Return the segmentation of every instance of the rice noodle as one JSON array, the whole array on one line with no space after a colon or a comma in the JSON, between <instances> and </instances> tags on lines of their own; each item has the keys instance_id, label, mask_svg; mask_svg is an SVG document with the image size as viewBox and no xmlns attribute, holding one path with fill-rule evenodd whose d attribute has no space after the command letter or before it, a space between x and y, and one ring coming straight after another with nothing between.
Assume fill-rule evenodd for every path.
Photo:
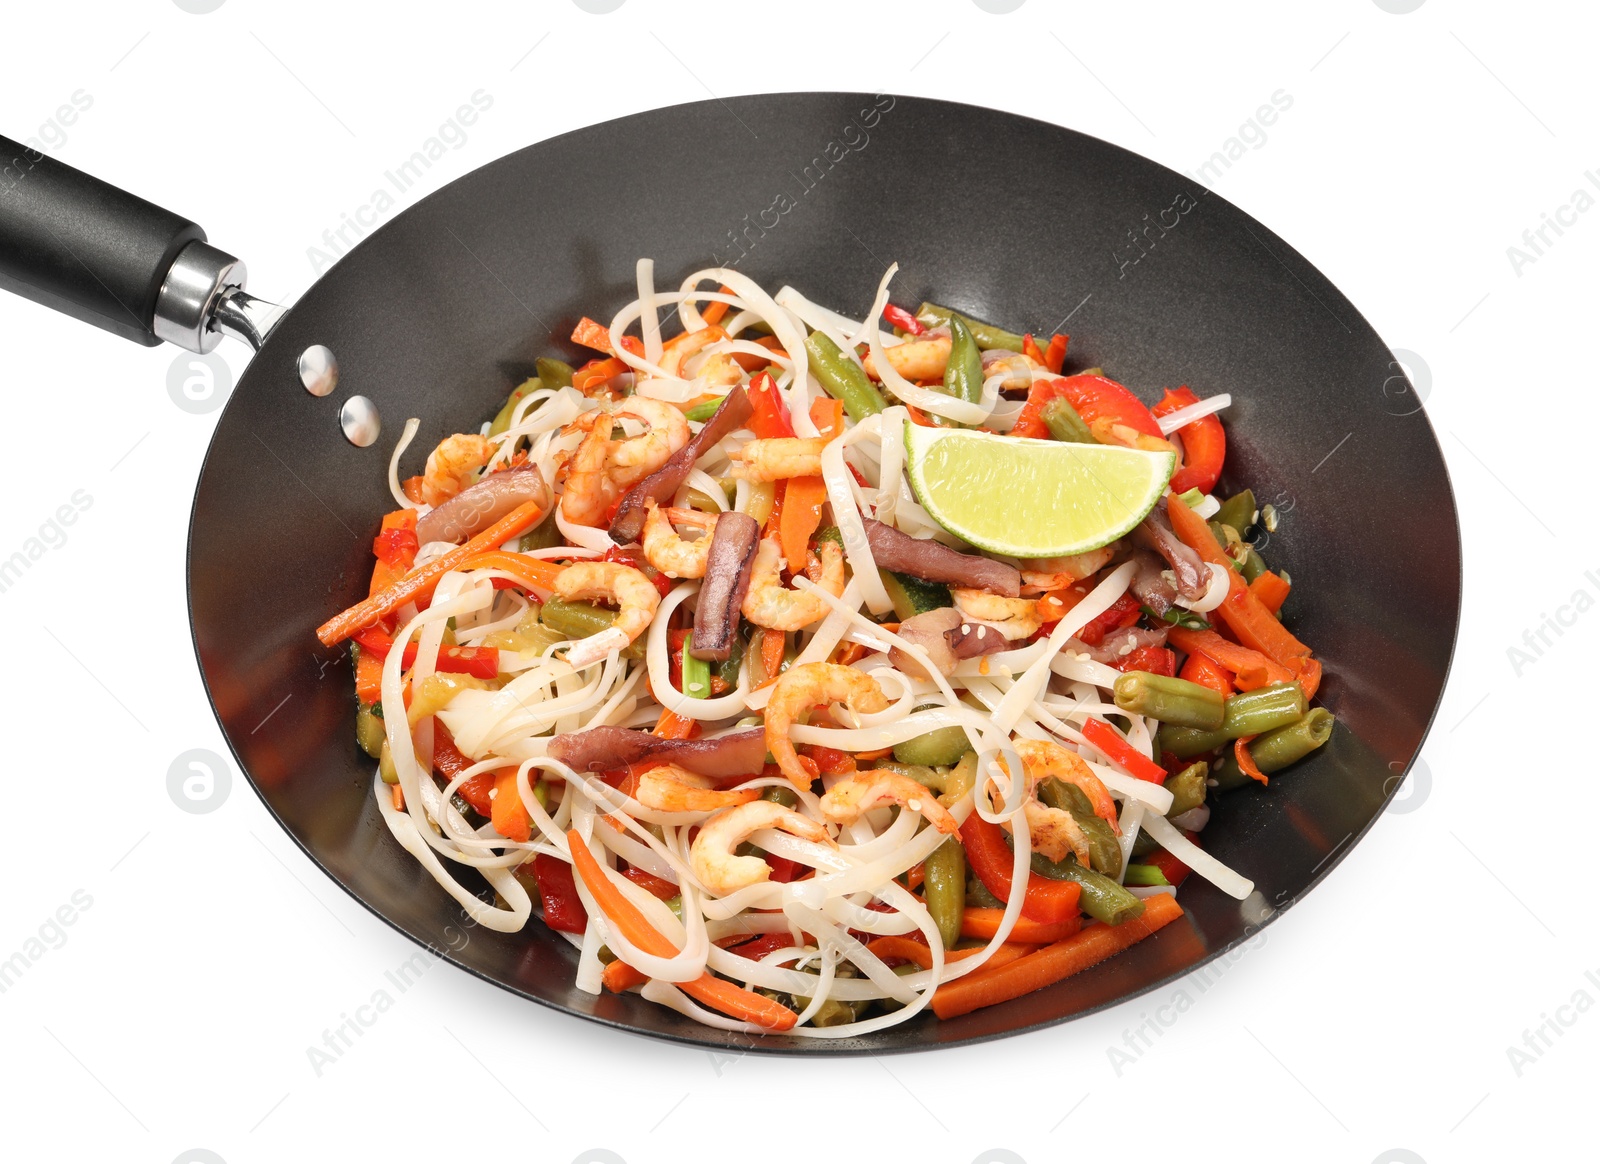
<instances>
[{"instance_id":1,"label":"rice noodle","mask_svg":"<svg viewBox=\"0 0 1600 1164\"><path fill-rule=\"evenodd\" d=\"M407 420L401 435L392 452L387 471L387 481L392 496L396 503L403 508L425 511L425 507L407 497L401 487L398 475L398 468L400 460L417 433L421 419L414 417Z\"/></svg>"},{"instance_id":2,"label":"rice noodle","mask_svg":"<svg viewBox=\"0 0 1600 1164\"><path fill-rule=\"evenodd\" d=\"M1167 436L1203 417L1211 415L1231 405L1231 395L1226 393L1204 399L1156 418L1163 436Z\"/></svg>"}]
</instances>

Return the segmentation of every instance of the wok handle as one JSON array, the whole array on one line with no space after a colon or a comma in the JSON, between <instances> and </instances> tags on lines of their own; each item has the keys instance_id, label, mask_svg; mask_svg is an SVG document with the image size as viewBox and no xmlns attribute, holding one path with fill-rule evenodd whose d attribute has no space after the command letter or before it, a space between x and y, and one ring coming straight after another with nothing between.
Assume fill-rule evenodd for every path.
<instances>
[{"instance_id":1,"label":"wok handle","mask_svg":"<svg viewBox=\"0 0 1600 1164\"><path fill-rule=\"evenodd\" d=\"M0 137L0 287L140 344L154 345L167 340L196 351L209 351L222 337L212 318L227 296L245 285L245 265L205 242L205 232L195 223L8 138Z\"/></svg>"}]
</instances>

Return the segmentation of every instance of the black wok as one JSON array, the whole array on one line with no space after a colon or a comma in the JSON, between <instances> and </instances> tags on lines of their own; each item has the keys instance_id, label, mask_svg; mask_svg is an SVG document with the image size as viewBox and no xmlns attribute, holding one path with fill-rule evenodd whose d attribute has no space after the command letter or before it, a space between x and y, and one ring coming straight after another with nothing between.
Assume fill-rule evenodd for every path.
<instances>
[{"instance_id":1,"label":"black wok","mask_svg":"<svg viewBox=\"0 0 1600 1164\"><path fill-rule=\"evenodd\" d=\"M703 102L624 118L532 146L471 173L388 222L335 265L283 316L233 290L224 253L185 250L198 228L12 144L0 187L0 283L146 343L160 334L201 346L223 329L261 343L220 419L196 490L189 545L189 599L197 657L224 734L259 795L316 864L379 917L473 973L556 1009L651 1035L712 1046L748 1044L630 996L589 997L572 989L574 951L536 923L515 936L464 929L458 908L387 834L371 802L371 764L353 744L351 676L345 651L321 649L312 629L365 592L376 517L391 505L383 473L404 418L421 417L417 449L489 416L540 355L562 350L578 315L605 317L632 297L635 257L653 256L661 284L720 261L774 288L785 281L841 312L863 312L887 263L898 260L897 302L933 298L1018 330L1072 332L1069 368L1101 364L1146 394L1185 382L1202 394L1231 391L1229 486L1249 485L1284 514L1269 555L1296 580L1291 625L1327 666L1320 700L1340 718L1332 743L1305 765L1221 801L1205 834L1207 849L1255 881L1260 893L1242 905L1192 878L1180 896L1189 916L1118 958L1062 985L948 1023L923 1018L867 1039L806 1050L882 1052L961 1043L1061 1022L1170 982L1245 939L1325 877L1376 819L1416 755L1442 693L1456 632L1461 576L1456 510L1439 446L1397 362L1356 309L1301 256L1241 211L1182 176L1104 142L1022 117L927 99L804 93ZM359 449L341 432L340 411L355 392L371 399L384 421L383 439ZM337 390L320 399L303 388L298 359L316 343L333 349L341 372ZM192 259L191 288L168 270L181 251ZM799 1041L771 1038L757 1050L798 1050Z\"/></svg>"}]
</instances>

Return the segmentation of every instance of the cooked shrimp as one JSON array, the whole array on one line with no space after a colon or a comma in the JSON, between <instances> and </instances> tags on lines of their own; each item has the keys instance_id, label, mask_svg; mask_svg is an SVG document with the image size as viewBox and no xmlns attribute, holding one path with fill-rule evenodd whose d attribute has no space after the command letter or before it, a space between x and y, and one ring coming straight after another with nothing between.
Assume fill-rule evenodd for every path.
<instances>
[{"instance_id":1,"label":"cooked shrimp","mask_svg":"<svg viewBox=\"0 0 1600 1164\"><path fill-rule=\"evenodd\" d=\"M552 592L555 598L565 601L600 599L615 602L620 608L619 615L611 627L576 642L565 657L573 667L583 667L602 659L612 651L626 648L648 628L660 601L660 594L654 584L640 571L617 563L586 561L567 566L556 577Z\"/></svg>"},{"instance_id":2,"label":"cooked shrimp","mask_svg":"<svg viewBox=\"0 0 1600 1164\"><path fill-rule=\"evenodd\" d=\"M1034 370L1044 370L1044 366L1025 353L1000 352L984 354L982 370L985 381L1004 372L1005 378L998 383L999 390L1022 390L1031 387Z\"/></svg>"},{"instance_id":3,"label":"cooked shrimp","mask_svg":"<svg viewBox=\"0 0 1600 1164\"><path fill-rule=\"evenodd\" d=\"M759 790L717 791L711 779L688 771L674 764L662 764L640 774L635 799L648 808L665 812L711 812L750 802L759 798Z\"/></svg>"},{"instance_id":4,"label":"cooked shrimp","mask_svg":"<svg viewBox=\"0 0 1600 1164\"><path fill-rule=\"evenodd\" d=\"M759 482L798 477L819 476L822 471L820 455L831 438L821 437L804 438L783 437L752 440L729 455L733 463L732 473L736 477Z\"/></svg>"},{"instance_id":5,"label":"cooked shrimp","mask_svg":"<svg viewBox=\"0 0 1600 1164\"><path fill-rule=\"evenodd\" d=\"M647 561L667 576L673 578L697 579L705 576L711 539L710 532L716 523L716 515L689 509L661 508L653 501L648 503L646 520L642 535L642 550ZM679 525L696 527L703 531L702 536L693 542L680 537L674 527Z\"/></svg>"},{"instance_id":6,"label":"cooked shrimp","mask_svg":"<svg viewBox=\"0 0 1600 1164\"><path fill-rule=\"evenodd\" d=\"M1107 821L1115 834L1120 834L1115 805L1107 788L1080 757L1054 741L1018 739L1012 742L1024 764L1027 791L1023 806L1033 848L1053 861L1061 861L1070 850L1082 867L1090 868L1091 856L1088 838L1075 818L1066 811L1043 804L1036 799L1037 786L1042 781L1052 777L1079 788L1089 799L1097 816ZM1006 822L1003 826L1009 831L1012 826Z\"/></svg>"},{"instance_id":7,"label":"cooked shrimp","mask_svg":"<svg viewBox=\"0 0 1600 1164\"><path fill-rule=\"evenodd\" d=\"M1021 571L1022 585L1045 591L1060 589L1089 577L1105 566L1113 556L1118 542L1112 545L1080 554L1062 557L1031 559L1025 561L1026 568Z\"/></svg>"},{"instance_id":8,"label":"cooked shrimp","mask_svg":"<svg viewBox=\"0 0 1600 1164\"><path fill-rule=\"evenodd\" d=\"M1007 598L991 594L981 590L953 588L951 592L956 606L965 617L989 624L1002 633L1008 641L1014 641L1027 638L1037 631L1043 623L1033 598Z\"/></svg>"},{"instance_id":9,"label":"cooked shrimp","mask_svg":"<svg viewBox=\"0 0 1600 1164\"><path fill-rule=\"evenodd\" d=\"M885 349L886 358L893 369L908 380L919 381L940 379L944 374L952 348L952 340L948 332L933 334ZM863 366L869 376L881 380L870 353L863 359Z\"/></svg>"},{"instance_id":10,"label":"cooked shrimp","mask_svg":"<svg viewBox=\"0 0 1600 1164\"><path fill-rule=\"evenodd\" d=\"M708 892L722 897L770 878L771 869L764 860L754 856L737 856L734 851L755 832L764 828L776 828L800 838L837 847L824 826L773 801L756 800L721 811L707 820L691 844L690 861L692 870Z\"/></svg>"},{"instance_id":11,"label":"cooked shrimp","mask_svg":"<svg viewBox=\"0 0 1600 1164\"><path fill-rule=\"evenodd\" d=\"M839 664L812 663L793 667L779 676L766 707L765 738L768 750L785 776L802 789L809 789L812 776L801 764L789 736L789 728L817 704L841 702L858 715L884 711L890 704L876 680L864 672Z\"/></svg>"},{"instance_id":12,"label":"cooked shrimp","mask_svg":"<svg viewBox=\"0 0 1600 1164\"><path fill-rule=\"evenodd\" d=\"M933 792L908 776L885 769L869 769L848 775L834 783L821 800L821 809L826 819L839 824L850 824L872 809L891 803L898 804L913 812L920 812L941 832L954 835L959 829L959 825Z\"/></svg>"},{"instance_id":13,"label":"cooked shrimp","mask_svg":"<svg viewBox=\"0 0 1600 1164\"><path fill-rule=\"evenodd\" d=\"M422 500L431 506L438 506L456 495L471 483L475 472L487 465L495 449L488 439L476 434L455 434L445 438L428 456L421 484Z\"/></svg>"},{"instance_id":14,"label":"cooked shrimp","mask_svg":"<svg viewBox=\"0 0 1600 1164\"><path fill-rule=\"evenodd\" d=\"M786 632L800 629L826 617L831 608L817 595L786 588L780 579L783 562L781 544L775 535L762 540L753 564L750 583L741 607L744 617L757 626ZM841 547L831 540L819 543L820 556L812 553L805 572L813 582L835 598L841 595L845 586L844 559Z\"/></svg>"},{"instance_id":15,"label":"cooked shrimp","mask_svg":"<svg viewBox=\"0 0 1600 1164\"><path fill-rule=\"evenodd\" d=\"M631 397L610 415L596 411L592 419L581 418L580 427L588 427L588 435L570 460L562 500L562 515L571 523L592 526L601 525L617 500L633 485L656 470L688 442L690 434L682 412L669 404L643 397ZM610 420L626 416L640 419L650 428L639 437L612 440Z\"/></svg>"}]
</instances>

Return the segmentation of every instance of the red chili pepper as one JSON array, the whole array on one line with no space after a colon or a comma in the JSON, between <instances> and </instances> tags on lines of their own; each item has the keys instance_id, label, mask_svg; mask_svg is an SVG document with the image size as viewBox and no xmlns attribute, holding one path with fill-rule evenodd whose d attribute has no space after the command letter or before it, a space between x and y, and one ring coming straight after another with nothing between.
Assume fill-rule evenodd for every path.
<instances>
[{"instance_id":1,"label":"red chili pepper","mask_svg":"<svg viewBox=\"0 0 1600 1164\"><path fill-rule=\"evenodd\" d=\"M494 678L498 673L498 649L487 647L448 647L440 647L434 668L439 672L464 674L485 679ZM370 627L351 637L363 650L383 661L393 646L394 639L375 627ZM418 648L415 640L407 643L402 659L402 670L409 669L414 665Z\"/></svg>"},{"instance_id":2,"label":"red chili pepper","mask_svg":"<svg viewBox=\"0 0 1600 1164\"><path fill-rule=\"evenodd\" d=\"M960 834L969 866L992 895L1002 901L1008 901L1011 893L1014 853L999 825L988 823L974 811L961 826ZM1021 909L1022 916L1038 922L1057 923L1075 918L1079 912L1079 887L1075 882L1052 880L1030 872Z\"/></svg>"},{"instance_id":3,"label":"red chili pepper","mask_svg":"<svg viewBox=\"0 0 1600 1164\"><path fill-rule=\"evenodd\" d=\"M1181 494L1194 487L1207 494L1214 488L1221 474L1226 454L1226 436L1219 418L1213 413L1176 430L1184 448L1184 465L1174 473L1170 483L1173 492ZM1195 394L1185 386L1175 390L1169 389L1151 412L1158 417L1199 402Z\"/></svg>"},{"instance_id":4,"label":"red chili pepper","mask_svg":"<svg viewBox=\"0 0 1600 1164\"><path fill-rule=\"evenodd\" d=\"M747 387L747 393L752 405L752 413L749 426L758 438L766 439L784 437L794 437L796 434L788 408L770 374L763 372L753 378Z\"/></svg>"},{"instance_id":5,"label":"red chili pepper","mask_svg":"<svg viewBox=\"0 0 1600 1164\"><path fill-rule=\"evenodd\" d=\"M1111 760L1122 767L1135 777L1156 783L1162 783L1168 774L1163 768L1131 746L1122 735L1102 720L1087 719L1083 729L1083 735L1089 743Z\"/></svg>"},{"instance_id":6,"label":"red chili pepper","mask_svg":"<svg viewBox=\"0 0 1600 1164\"><path fill-rule=\"evenodd\" d=\"M543 908L544 922L552 930L581 934L587 929L587 914L576 889L572 866L555 856L541 853L534 857L534 869Z\"/></svg>"},{"instance_id":7,"label":"red chili pepper","mask_svg":"<svg viewBox=\"0 0 1600 1164\"><path fill-rule=\"evenodd\" d=\"M1044 439L1049 437L1049 431L1042 418L1043 409L1054 399L1064 398L1072 405L1086 425L1093 430L1097 421L1126 426L1141 434L1161 438L1161 430L1150 410L1126 387L1103 376L1078 375L1057 379L1035 381L1010 435Z\"/></svg>"},{"instance_id":8,"label":"red chili pepper","mask_svg":"<svg viewBox=\"0 0 1600 1164\"><path fill-rule=\"evenodd\" d=\"M927 329L913 314L892 304L887 304L884 309L883 314L884 319L894 327L914 337L923 334Z\"/></svg>"},{"instance_id":9,"label":"red chili pepper","mask_svg":"<svg viewBox=\"0 0 1600 1164\"><path fill-rule=\"evenodd\" d=\"M1088 646L1098 646L1109 633L1131 626L1137 621L1141 613L1140 603L1133 595L1124 593L1105 612L1093 619L1080 630L1075 637Z\"/></svg>"},{"instance_id":10,"label":"red chili pepper","mask_svg":"<svg viewBox=\"0 0 1600 1164\"><path fill-rule=\"evenodd\" d=\"M432 767L449 781L474 763L454 746L452 737L444 725L435 720ZM456 790L474 811L485 817L491 817L493 800L490 794L495 782L494 771L485 771L468 778Z\"/></svg>"},{"instance_id":11,"label":"red chili pepper","mask_svg":"<svg viewBox=\"0 0 1600 1164\"><path fill-rule=\"evenodd\" d=\"M620 870L622 876L638 885L662 901L667 901L679 894L679 887L673 883L657 877L640 868L629 865Z\"/></svg>"},{"instance_id":12,"label":"red chili pepper","mask_svg":"<svg viewBox=\"0 0 1600 1164\"><path fill-rule=\"evenodd\" d=\"M1149 645L1135 650L1113 662L1111 666L1121 672L1138 671L1174 678L1176 671L1176 653L1164 647L1153 645Z\"/></svg>"}]
</instances>

